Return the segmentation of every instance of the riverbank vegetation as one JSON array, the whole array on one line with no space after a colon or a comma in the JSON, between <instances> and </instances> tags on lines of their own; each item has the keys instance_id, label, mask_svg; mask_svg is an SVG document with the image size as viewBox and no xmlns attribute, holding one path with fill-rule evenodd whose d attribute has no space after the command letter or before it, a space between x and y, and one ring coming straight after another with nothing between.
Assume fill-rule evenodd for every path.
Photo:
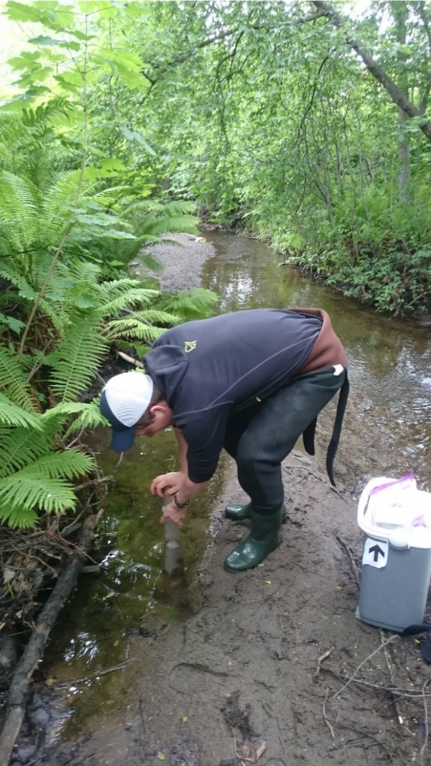
<instances>
[{"instance_id":1,"label":"riverbank vegetation","mask_svg":"<svg viewBox=\"0 0 431 766\"><path fill-rule=\"evenodd\" d=\"M72 228L80 233L81 256L97 263L110 279L145 242L145 230L132 240L132 228L119 230L114 216L128 208L129 228L143 208L155 214L155 200L171 206L172 224L185 203L210 221L267 238L292 262L378 308L400 314L430 311L430 242L429 187L431 126L428 117L431 76L431 9L425 2L370 2L360 18L349 3L209 2L90 2L65 5L53 2L29 4L5 3L9 22L27 30L25 42L10 60L15 88L2 106L2 122L22 120L39 136L39 152L43 154L48 141L53 141L49 156L75 170L80 204L93 194L90 210L80 210ZM105 256L97 255L98 235L103 237ZM77 207L70 187L68 205ZM83 244L92 226L91 242ZM86 169L79 182L80 164Z\"/></svg>"}]
</instances>

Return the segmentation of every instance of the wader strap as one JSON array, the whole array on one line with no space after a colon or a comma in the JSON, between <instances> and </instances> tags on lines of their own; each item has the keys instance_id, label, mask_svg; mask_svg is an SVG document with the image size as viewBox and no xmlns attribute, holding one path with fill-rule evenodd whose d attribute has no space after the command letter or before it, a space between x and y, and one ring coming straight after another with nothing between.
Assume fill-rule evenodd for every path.
<instances>
[{"instance_id":1,"label":"wader strap","mask_svg":"<svg viewBox=\"0 0 431 766\"><path fill-rule=\"evenodd\" d=\"M303 432L303 441L304 447L306 451L309 455L314 456L315 454L315 441L314 443L317 420L317 416Z\"/></svg>"},{"instance_id":2,"label":"wader strap","mask_svg":"<svg viewBox=\"0 0 431 766\"><path fill-rule=\"evenodd\" d=\"M327 452L326 463L327 472L332 486L336 487L333 474L333 463L335 455L337 451L344 415L349 393L349 382L346 370L346 376L340 390L335 421L331 439Z\"/></svg>"}]
</instances>

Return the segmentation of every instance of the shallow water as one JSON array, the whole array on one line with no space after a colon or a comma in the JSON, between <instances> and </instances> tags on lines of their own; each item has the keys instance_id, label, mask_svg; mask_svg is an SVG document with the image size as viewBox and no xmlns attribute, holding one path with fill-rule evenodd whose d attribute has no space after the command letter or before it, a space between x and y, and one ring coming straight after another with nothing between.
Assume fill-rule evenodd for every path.
<instances>
[{"instance_id":1,"label":"shallow water","mask_svg":"<svg viewBox=\"0 0 431 766\"><path fill-rule=\"evenodd\" d=\"M121 686L121 673L97 674L126 660L130 635L141 630L144 634L155 616L161 624L184 619L196 609L193 587L199 562L210 539L210 518L217 505L223 478L223 462L207 493L191 506L190 521L181 536L181 560L171 577L164 572L164 531L158 520L161 510L160 499L152 497L147 490L153 476L175 469L175 439L169 430L152 440L142 440L118 463L118 457L108 450L109 433L102 431L93 437L103 471L114 476L99 534L102 576L82 576L78 593L66 609L51 638L45 661L45 673L57 682L71 681L63 688L74 711L65 732L70 738L79 734L102 704L105 712L125 705L125 691ZM214 244L217 254L206 263L203 273L203 285L219 293L221 312L254 307L320 306L328 311L347 349L350 363L351 393L334 471L340 485L358 491L370 477L383 475L399 477L413 469L422 488L430 490L431 382L431 338L428 330L375 313L291 269L278 265L280 259L263 242L213 232L205 238ZM317 435L318 462L324 465L324 452L332 426L334 410L330 405L319 419Z\"/></svg>"}]
</instances>

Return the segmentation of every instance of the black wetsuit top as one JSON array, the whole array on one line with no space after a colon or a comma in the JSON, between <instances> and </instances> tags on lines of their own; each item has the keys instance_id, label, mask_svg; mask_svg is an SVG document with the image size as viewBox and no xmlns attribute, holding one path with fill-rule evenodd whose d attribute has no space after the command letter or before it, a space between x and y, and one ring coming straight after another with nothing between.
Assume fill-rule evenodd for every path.
<instances>
[{"instance_id":1,"label":"black wetsuit top","mask_svg":"<svg viewBox=\"0 0 431 766\"><path fill-rule=\"evenodd\" d=\"M187 454L189 478L197 483L209 480L216 470L230 416L269 396L297 376L310 353L322 326L322 320L315 316L279 309L255 309L226 314L207 319L188 322L168 330L154 342L152 349L144 358L145 368L161 391L173 412L173 424L179 428L188 446Z\"/></svg>"}]
</instances>

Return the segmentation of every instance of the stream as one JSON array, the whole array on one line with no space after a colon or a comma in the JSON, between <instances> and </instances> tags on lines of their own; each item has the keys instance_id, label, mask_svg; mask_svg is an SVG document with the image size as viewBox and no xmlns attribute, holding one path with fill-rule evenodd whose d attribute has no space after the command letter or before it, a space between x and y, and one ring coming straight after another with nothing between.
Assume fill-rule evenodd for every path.
<instances>
[{"instance_id":1,"label":"stream","mask_svg":"<svg viewBox=\"0 0 431 766\"><path fill-rule=\"evenodd\" d=\"M105 672L128 660L129 637L137 632L145 635L154 616L161 625L184 620L197 609L194 589L199 575L199 564L211 539L214 511L220 512L218 500L228 459L223 457L219 470L205 494L191 506L190 519L182 535L180 557L172 573L165 572L166 552L163 527L157 522L161 509L160 499L150 496L148 488L154 475L176 469L175 439L171 431L164 432L151 441L142 439L121 459L108 449L110 434L105 429L95 434L92 443L104 472L113 476L103 520L99 528L98 555L102 574L81 576L79 590L65 609L50 638L42 672L55 693L58 709L51 735L53 741L60 736L73 739L82 734L95 711L102 705L107 712L126 706L127 690L121 686L121 673ZM431 343L429 329L380 315L314 280L278 263L282 259L260 241L212 231L206 238L215 248L216 254L207 261L202 272L202 285L220 294L220 312L263 307L322 307L328 312L346 348L350 362L351 392L335 466L336 482L358 494L368 479L374 476L400 477L413 470L421 489L431 490L429 445L431 434ZM329 406L319 419L317 445L322 444L315 459L322 465L327 438L319 439L319 432L330 433L334 410Z\"/></svg>"}]
</instances>

